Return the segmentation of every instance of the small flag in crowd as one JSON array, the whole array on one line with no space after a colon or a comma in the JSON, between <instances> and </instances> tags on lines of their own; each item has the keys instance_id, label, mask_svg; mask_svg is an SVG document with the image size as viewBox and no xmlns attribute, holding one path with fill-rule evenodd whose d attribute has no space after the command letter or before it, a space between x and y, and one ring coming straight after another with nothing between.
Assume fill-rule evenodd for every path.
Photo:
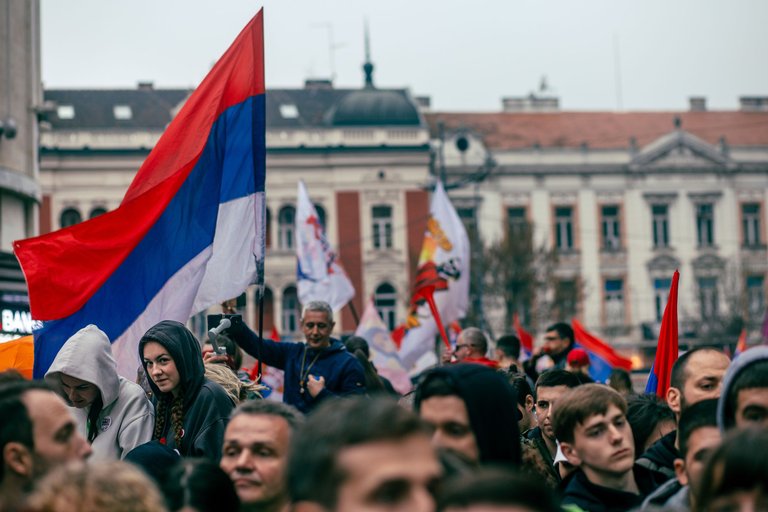
<instances>
[{"instance_id":1,"label":"small flag in crowd","mask_svg":"<svg viewBox=\"0 0 768 512\"><path fill-rule=\"evenodd\" d=\"M393 338L400 348L399 354L401 360L410 373L415 373L437 361L434 352L435 336L440 333L446 344L450 346L443 326L464 317L468 306L470 259L469 241L465 228L449 199L442 185L439 181L435 188L430 207L430 214L419 259L410 308L405 323L393 331Z\"/></svg>"},{"instance_id":2,"label":"small flag in crowd","mask_svg":"<svg viewBox=\"0 0 768 512\"><path fill-rule=\"evenodd\" d=\"M522 361L529 359L533 352L533 344L534 346L533 336L523 328L517 313L514 313L513 318L513 325L520 341L522 352L521 350L520 359Z\"/></svg>"},{"instance_id":3,"label":"small flag in crowd","mask_svg":"<svg viewBox=\"0 0 768 512\"><path fill-rule=\"evenodd\" d=\"M645 391L646 393L655 394L662 398L666 398L666 393L670 385L672 368L678 356L678 321L677 308L679 273L676 269L673 275L667 302L662 319L657 346L656 356L650 372Z\"/></svg>"},{"instance_id":4,"label":"small flag in crowd","mask_svg":"<svg viewBox=\"0 0 768 512\"><path fill-rule=\"evenodd\" d=\"M747 350L747 330L745 326L741 332L737 341L736 347L734 352L733 359L737 357Z\"/></svg>"},{"instance_id":5,"label":"small flag in crowd","mask_svg":"<svg viewBox=\"0 0 768 512\"><path fill-rule=\"evenodd\" d=\"M139 169L120 206L111 212L65 229L14 243L14 250L22 266L28 285L32 317L45 323L35 335L35 378L41 378L66 340L85 325L94 323L111 338L119 373L133 381L139 362L137 343L148 328L164 318L186 322L192 314L241 294L249 285L263 283L265 229L265 98L263 46L263 14L261 10L248 24L185 103Z\"/></svg>"},{"instance_id":6,"label":"small flag in crowd","mask_svg":"<svg viewBox=\"0 0 768 512\"><path fill-rule=\"evenodd\" d=\"M376 309L372 298L367 304L354 335L364 338L369 344L373 364L380 375L390 380L394 388L401 394L406 394L411 390L412 386L408 373L400 360L396 346L390 335L389 330Z\"/></svg>"},{"instance_id":7,"label":"small flag in crowd","mask_svg":"<svg viewBox=\"0 0 768 512\"><path fill-rule=\"evenodd\" d=\"M309 197L305 184L299 180L296 219L296 224L297 284L299 300L303 304L316 300L326 301L335 312L342 308L354 297L355 291L353 285L341 266L325 235L325 228L321 224L318 214Z\"/></svg>"},{"instance_id":8,"label":"small flag in crowd","mask_svg":"<svg viewBox=\"0 0 768 512\"><path fill-rule=\"evenodd\" d=\"M618 368L628 371L632 369L632 361L620 355L607 343L586 330L577 319L573 319L572 324L575 340L575 346L583 349L589 357L589 373L591 378L597 382L606 383L612 370Z\"/></svg>"}]
</instances>

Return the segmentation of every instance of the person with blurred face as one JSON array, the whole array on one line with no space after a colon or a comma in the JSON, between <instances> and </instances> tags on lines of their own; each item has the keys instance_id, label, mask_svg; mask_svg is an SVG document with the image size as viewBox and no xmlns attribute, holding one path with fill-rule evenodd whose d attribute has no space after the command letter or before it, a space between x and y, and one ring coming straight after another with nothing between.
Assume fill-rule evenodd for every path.
<instances>
[{"instance_id":1,"label":"person with blurred face","mask_svg":"<svg viewBox=\"0 0 768 512\"><path fill-rule=\"evenodd\" d=\"M563 504L575 506L592 512L625 511L641 505L644 497L654 489L655 485L649 471L641 466L634 467L634 446L631 429L626 418L627 404L623 397L610 387L599 384L585 384L569 391L561 397L554 412L554 430L564 455L570 464L578 468L569 481L564 491Z\"/></svg>"},{"instance_id":2,"label":"person with blurred face","mask_svg":"<svg viewBox=\"0 0 768 512\"><path fill-rule=\"evenodd\" d=\"M537 368L537 364L540 359L547 357L552 360L552 368L557 369L565 369L569 352L574 348L574 334L571 326L563 322L559 322L548 327L545 332L543 346L537 347L534 351L532 357L525 361L523 365L525 371L534 382L538 379L540 373Z\"/></svg>"},{"instance_id":3,"label":"person with blurred face","mask_svg":"<svg viewBox=\"0 0 768 512\"><path fill-rule=\"evenodd\" d=\"M442 468L431 442L428 428L418 417L389 398L381 397L370 398L356 397L343 400L329 401L320 406L297 431L291 443L288 466L288 486L293 512L434 512L436 507L435 493L442 474Z\"/></svg>"},{"instance_id":4,"label":"person with blurred face","mask_svg":"<svg viewBox=\"0 0 768 512\"><path fill-rule=\"evenodd\" d=\"M85 460L91 453L91 447L78 430L76 422L66 405L47 385L38 382L21 381L7 383L0 386L0 447L3 459L0 468L0 510L15 510L36 482L53 469L69 462Z\"/></svg>"},{"instance_id":5,"label":"person with blurred face","mask_svg":"<svg viewBox=\"0 0 768 512\"><path fill-rule=\"evenodd\" d=\"M241 510L246 511L276 512L288 510L289 504L286 481L286 469L290 439L294 432L303 422L303 417L296 409L286 404L257 400L242 403L233 413L225 432L220 466L233 482L241 503Z\"/></svg>"},{"instance_id":6,"label":"person with blurred face","mask_svg":"<svg viewBox=\"0 0 768 512\"><path fill-rule=\"evenodd\" d=\"M499 365L497 361L487 357L488 349L488 341L486 336L480 328L472 327L468 327L461 331L457 339L455 349L453 355L455 362L459 362L481 364L493 369L497 369Z\"/></svg>"},{"instance_id":7,"label":"person with blurred face","mask_svg":"<svg viewBox=\"0 0 768 512\"><path fill-rule=\"evenodd\" d=\"M643 503L643 509L649 510L653 507L668 507L675 510L689 510L695 507L695 497L700 491L702 475L706 460L709 456L719 445L721 441L721 434L718 428L716 419L717 399L707 399L694 404L683 411L679 422L678 437L681 457L675 460L675 466L676 478L671 479L653 492Z\"/></svg>"},{"instance_id":8,"label":"person with blurred face","mask_svg":"<svg viewBox=\"0 0 768 512\"><path fill-rule=\"evenodd\" d=\"M89 325L76 333L63 345L45 376L45 380L64 400L71 407L78 424L78 430L91 443L93 451L92 460L110 460L121 459L134 448L151 440L154 421L154 409L140 386L118 375L116 363L112 355L110 342L106 334L94 325Z\"/></svg>"}]
</instances>

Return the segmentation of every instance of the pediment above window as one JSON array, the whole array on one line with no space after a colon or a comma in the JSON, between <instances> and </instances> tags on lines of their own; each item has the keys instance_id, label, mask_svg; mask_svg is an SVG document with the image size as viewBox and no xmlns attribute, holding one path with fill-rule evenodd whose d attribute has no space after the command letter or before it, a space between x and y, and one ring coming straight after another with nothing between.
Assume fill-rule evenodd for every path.
<instances>
[{"instance_id":1,"label":"pediment above window","mask_svg":"<svg viewBox=\"0 0 768 512\"><path fill-rule=\"evenodd\" d=\"M637 170L664 168L699 169L727 169L735 166L725 152L690 133L680 130L676 130L657 139L641 149L632 159L630 163L631 168Z\"/></svg>"}]
</instances>

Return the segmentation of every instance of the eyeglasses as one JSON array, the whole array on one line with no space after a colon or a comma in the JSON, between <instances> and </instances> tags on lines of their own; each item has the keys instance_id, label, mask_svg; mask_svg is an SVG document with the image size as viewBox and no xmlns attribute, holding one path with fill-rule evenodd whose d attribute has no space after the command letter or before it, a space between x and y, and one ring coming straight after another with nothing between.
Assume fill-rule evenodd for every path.
<instances>
[{"instance_id":1,"label":"eyeglasses","mask_svg":"<svg viewBox=\"0 0 768 512\"><path fill-rule=\"evenodd\" d=\"M456 352L463 348L467 347L468 348L472 346L469 344L457 344L454 351Z\"/></svg>"}]
</instances>

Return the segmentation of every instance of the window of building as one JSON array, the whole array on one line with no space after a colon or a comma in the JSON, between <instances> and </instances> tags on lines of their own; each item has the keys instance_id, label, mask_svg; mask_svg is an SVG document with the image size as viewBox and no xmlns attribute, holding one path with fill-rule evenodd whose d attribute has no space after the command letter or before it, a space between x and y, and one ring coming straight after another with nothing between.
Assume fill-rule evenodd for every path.
<instances>
[{"instance_id":1,"label":"window of building","mask_svg":"<svg viewBox=\"0 0 768 512\"><path fill-rule=\"evenodd\" d=\"M296 288L293 286L289 286L283 290L282 305L282 334L296 334L299 330L300 313L299 306L299 302Z\"/></svg>"},{"instance_id":2,"label":"window of building","mask_svg":"<svg viewBox=\"0 0 768 512\"><path fill-rule=\"evenodd\" d=\"M104 214L107 213L107 209L103 207L96 207L92 209L90 213L89 218L94 218Z\"/></svg>"},{"instance_id":3,"label":"window of building","mask_svg":"<svg viewBox=\"0 0 768 512\"><path fill-rule=\"evenodd\" d=\"M120 120L130 120L132 117L132 108L128 105L115 105L113 108L113 112L115 119Z\"/></svg>"},{"instance_id":4,"label":"window of building","mask_svg":"<svg viewBox=\"0 0 768 512\"><path fill-rule=\"evenodd\" d=\"M579 287L577 281L573 280L561 280L556 283L554 302L560 318L571 318L577 314L579 298Z\"/></svg>"},{"instance_id":5,"label":"window of building","mask_svg":"<svg viewBox=\"0 0 768 512\"><path fill-rule=\"evenodd\" d=\"M619 206L615 205L606 205L601 208L602 218L602 222L603 248L607 250L617 250L621 248L621 237L619 211Z\"/></svg>"},{"instance_id":6,"label":"window of building","mask_svg":"<svg viewBox=\"0 0 768 512\"><path fill-rule=\"evenodd\" d=\"M700 318L705 321L718 318L718 308L717 278L713 277L699 277L697 281L699 290L700 314Z\"/></svg>"},{"instance_id":7,"label":"window of building","mask_svg":"<svg viewBox=\"0 0 768 512\"><path fill-rule=\"evenodd\" d=\"M568 251L574 249L573 226L573 207L557 207L555 210L555 219L556 249L564 251Z\"/></svg>"},{"instance_id":8,"label":"window of building","mask_svg":"<svg viewBox=\"0 0 768 512\"><path fill-rule=\"evenodd\" d=\"M747 303L748 313L751 320L756 321L761 320L765 310L765 278L761 275L754 275L752 276L747 276L746 281Z\"/></svg>"},{"instance_id":9,"label":"window of building","mask_svg":"<svg viewBox=\"0 0 768 512\"><path fill-rule=\"evenodd\" d=\"M470 240L473 240L473 234L475 231L477 223L476 215L476 211L475 207L460 207L456 210L459 217L464 225L465 229L467 232Z\"/></svg>"},{"instance_id":10,"label":"window of building","mask_svg":"<svg viewBox=\"0 0 768 512\"><path fill-rule=\"evenodd\" d=\"M73 119L75 116L75 109L73 105L59 105L57 108L57 115L59 119Z\"/></svg>"},{"instance_id":11,"label":"window of building","mask_svg":"<svg viewBox=\"0 0 768 512\"><path fill-rule=\"evenodd\" d=\"M278 218L278 248L280 249L289 250L294 248L295 224L295 208L291 206L285 206L280 210Z\"/></svg>"},{"instance_id":12,"label":"window of building","mask_svg":"<svg viewBox=\"0 0 768 512\"><path fill-rule=\"evenodd\" d=\"M323 230L323 232L327 234L327 227L326 220L327 218L325 209L319 204L313 204L316 211L320 225Z\"/></svg>"},{"instance_id":13,"label":"window of building","mask_svg":"<svg viewBox=\"0 0 768 512\"><path fill-rule=\"evenodd\" d=\"M511 207L507 209L507 219L508 235L513 238L517 238L524 237L528 229L528 221L526 217L526 210L522 207Z\"/></svg>"},{"instance_id":14,"label":"window of building","mask_svg":"<svg viewBox=\"0 0 768 512\"><path fill-rule=\"evenodd\" d=\"M714 244L714 220L713 215L714 211L714 207L712 203L702 203L696 205L697 242L699 247L712 247Z\"/></svg>"},{"instance_id":15,"label":"window of building","mask_svg":"<svg viewBox=\"0 0 768 512\"><path fill-rule=\"evenodd\" d=\"M668 298L672 282L671 278L654 279L654 298L655 304L656 322L661 322Z\"/></svg>"},{"instance_id":16,"label":"window of building","mask_svg":"<svg viewBox=\"0 0 768 512\"><path fill-rule=\"evenodd\" d=\"M606 324L611 325L624 325L624 312L625 314L623 283L623 279L607 279L605 282L605 308Z\"/></svg>"},{"instance_id":17,"label":"window of building","mask_svg":"<svg viewBox=\"0 0 768 512\"><path fill-rule=\"evenodd\" d=\"M294 104L280 104L279 108L281 116L286 119L294 119L298 118L299 114L298 107Z\"/></svg>"},{"instance_id":18,"label":"window of building","mask_svg":"<svg viewBox=\"0 0 768 512\"><path fill-rule=\"evenodd\" d=\"M391 249L393 245L392 236L392 207L385 205L377 205L372 207L372 221L373 247L376 249Z\"/></svg>"},{"instance_id":19,"label":"window of building","mask_svg":"<svg viewBox=\"0 0 768 512\"><path fill-rule=\"evenodd\" d=\"M652 205L652 222L653 242L655 248L664 248L669 246L669 228L668 205L662 204Z\"/></svg>"},{"instance_id":20,"label":"window of building","mask_svg":"<svg viewBox=\"0 0 768 512\"><path fill-rule=\"evenodd\" d=\"M374 304L380 316L390 331L394 330L396 326L396 310L397 296L395 288L386 282L377 287L374 296Z\"/></svg>"},{"instance_id":21,"label":"window of building","mask_svg":"<svg viewBox=\"0 0 768 512\"><path fill-rule=\"evenodd\" d=\"M82 222L82 217L80 212L75 208L70 207L62 211L60 218L60 222L62 229Z\"/></svg>"},{"instance_id":22,"label":"window of building","mask_svg":"<svg viewBox=\"0 0 768 512\"><path fill-rule=\"evenodd\" d=\"M752 247L761 245L761 209L759 203L746 203L741 205L742 211L743 243L745 247Z\"/></svg>"},{"instance_id":23,"label":"window of building","mask_svg":"<svg viewBox=\"0 0 768 512\"><path fill-rule=\"evenodd\" d=\"M272 244L271 237L272 233L271 224L272 219L271 216L271 212L269 208L266 208L265 211L266 216L265 221L266 232L265 233L265 247L270 248Z\"/></svg>"}]
</instances>

